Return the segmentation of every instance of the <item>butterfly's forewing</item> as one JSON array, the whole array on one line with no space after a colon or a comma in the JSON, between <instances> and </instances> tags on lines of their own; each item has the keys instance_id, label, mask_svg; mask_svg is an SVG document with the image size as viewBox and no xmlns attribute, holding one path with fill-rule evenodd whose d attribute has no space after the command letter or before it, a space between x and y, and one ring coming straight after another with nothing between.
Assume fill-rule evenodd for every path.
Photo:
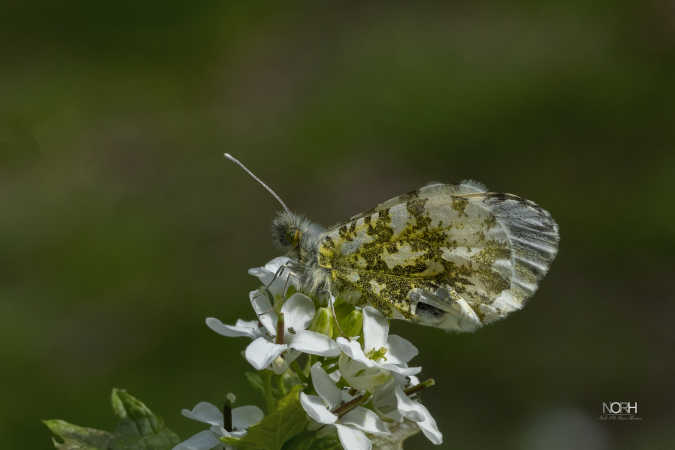
<instances>
[{"instance_id":1,"label":"butterfly's forewing","mask_svg":"<svg viewBox=\"0 0 675 450\"><path fill-rule=\"evenodd\" d=\"M487 193L481 185L469 182L458 185L434 184L384 202L375 208L329 230L323 235L319 245L319 265L331 271L335 289L371 304L390 316L448 329L468 331L500 318L521 307L535 291L539 281L546 273L557 251L558 227L548 213L531 202L509 194Z\"/></svg>"}]
</instances>

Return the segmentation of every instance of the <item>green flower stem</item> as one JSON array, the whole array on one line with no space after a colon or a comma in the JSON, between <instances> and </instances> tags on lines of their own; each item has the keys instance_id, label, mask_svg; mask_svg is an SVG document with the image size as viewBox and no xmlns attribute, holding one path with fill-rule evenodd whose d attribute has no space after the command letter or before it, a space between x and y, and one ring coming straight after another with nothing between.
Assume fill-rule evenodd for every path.
<instances>
[{"instance_id":1,"label":"green flower stem","mask_svg":"<svg viewBox=\"0 0 675 450\"><path fill-rule=\"evenodd\" d=\"M413 395L414 394L427 388L432 387L436 385L435 379L431 378L430 378L419 384L411 387L404 390L404 393L409 396Z\"/></svg>"},{"instance_id":2,"label":"green flower stem","mask_svg":"<svg viewBox=\"0 0 675 450\"><path fill-rule=\"evenodd\" d=\"M273 373L266 369L263 373L263 377L265 385L264 391L265 393L266 409L268 414L271 414L275 410L276 402L272 390L272 379Z\"/></svg>"},{"instance_id":3,"label":"green flower stem","mask_svg":"<svg viewBox=\"0 0 675 450\"><path fill-rule=\"evenodd\" d=\"M370 395L366 393L354 398L348 402L340 405L331 412L339 417L341 417L353 409L361 404L366 402Z\"/></svg>"},{"instance_id":4,"label":"green flower stem","mask_svg":"<svg viewBox=\"0 0 675 450\"><path fill-rule=\"evenodd\" d=\"M290 368L302 381L306 383L310 381L309 376L309 371L305 372L300 366L300 365L297 360L292 363L291 362Z\"/></svg>"},{"instance_id":5,"label":"green flower stem","mask_svg":"<svg viewBox=\"0 0 675 450\"><path fill-rule=\"evenodd\" d=\"M230 393L226 396L223 408L224 425L223 427L229 432L233 431L232 412L232 408L235 398L233 394Z\"/></svg>"}]
</instances>

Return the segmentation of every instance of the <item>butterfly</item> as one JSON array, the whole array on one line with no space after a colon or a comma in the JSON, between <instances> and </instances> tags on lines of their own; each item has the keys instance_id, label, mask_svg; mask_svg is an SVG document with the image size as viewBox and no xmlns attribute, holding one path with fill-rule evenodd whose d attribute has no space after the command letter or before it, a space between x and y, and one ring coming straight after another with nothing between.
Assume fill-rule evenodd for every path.
<instances>
[{"instance_id":1,"label":"butterfly","mask_svg":"<svg viewBox=\"0 0 675 450\"><path fill-rule=\"evenodd\" d=\"M284 268L298 282L299 290L311 296L323 292L358 305L371 305L388 317L453 331L469 332L502 318L524 306L548 271L558 251L559 228L549 213L533 202L512 194L492 192L476 181L464 181L458 184L433 183L383 202L371 209L327 229L289 210L278 195L237 160L225 154L259 182L279 201L283 208L273 221L273 239L291 260Z\"/></svg>"}]
</instances>

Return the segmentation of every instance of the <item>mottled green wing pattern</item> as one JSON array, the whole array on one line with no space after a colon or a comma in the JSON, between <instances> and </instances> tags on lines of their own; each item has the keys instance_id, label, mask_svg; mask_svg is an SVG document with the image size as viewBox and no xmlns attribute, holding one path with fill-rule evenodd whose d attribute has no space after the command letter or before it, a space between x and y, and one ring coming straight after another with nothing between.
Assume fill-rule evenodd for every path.
<instances>
[{"instance_id":1,"label":"mottled green wing pattern","mask_svg":"<svg viewBox=\"0 0 675 450\"><path fill-rule=\"evenodd\" d=\"M375 208L325 232L320 240L318 256L320 266L331 271L333 289L339 294L376 307L391 317L459 331L470 331L519 309L535 291L539 281L546 273L557 251L558 229L550 215L534 203L510 194L489 193L477 183L465 182L459 185L434 184L384 202Z\"/></svg>"}]
</instances>

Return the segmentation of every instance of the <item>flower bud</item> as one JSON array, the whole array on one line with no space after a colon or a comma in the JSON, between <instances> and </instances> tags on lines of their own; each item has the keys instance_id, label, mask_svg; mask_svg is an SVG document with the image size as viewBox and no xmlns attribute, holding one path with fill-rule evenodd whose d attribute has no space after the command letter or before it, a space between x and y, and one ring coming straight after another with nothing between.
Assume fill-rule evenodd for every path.
<instances>
[{"instance_id":1,"label":"flower bud","mask_svg":"<svg viewBox=\"0 0 675 450\"><path fill-rule=\"evenodd\" d=\"M355 309L339 321L343 332L346 337L353 337L358 336L361 334L363 322L363 316L361 311Z\"/></svg>"},{"instance_id":2,"label":"flower bud","mask_svg":"<svg viewBox=\"0 0 675 450\"><path fill-rule=\"evenodd\" d=\"M317 311L314 318L309 330L324 334L330 337L333 331L332 315L330 309L326 307L320 307Z\"/></svg>"}]
</instances>

